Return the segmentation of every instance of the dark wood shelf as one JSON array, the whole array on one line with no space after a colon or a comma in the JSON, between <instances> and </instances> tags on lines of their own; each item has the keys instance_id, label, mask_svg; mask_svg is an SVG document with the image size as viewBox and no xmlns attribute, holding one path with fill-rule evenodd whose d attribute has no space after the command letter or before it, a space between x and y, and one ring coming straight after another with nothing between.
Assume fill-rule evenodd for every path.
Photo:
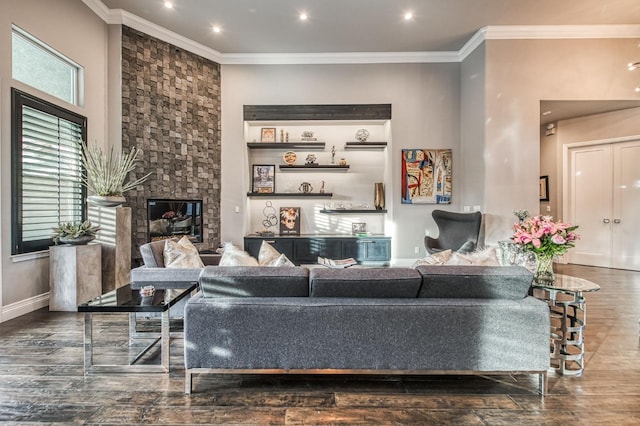
<instances>
[{"instance_id":1,"label":"dark wood shelf","mask_svg":"<svg viewBox=\"0 0 640 426\"><path fill-rule=\"evenodd\" d=\"M308 142L302 141L300 142L276 142L272 143L262 142L247 142L247 147L250 149L274 149L291 150L295 149L302 150L325 150L325 142Z\"/></svg>"},{"instance_id":2,"label":"dark wood shelf","mask_svg":"<svg viewBox=\"0 0 640 426\"><path fill-rule=\"evenodd\" d=\"M255 197L266 198L270 197L275 198L294 197L305 198L305 197L310 198L329 198L333 196L333 193L325 192L327 193L304 193L300 192L282 193L262 193L248 192L247 195L249 197Z\"/></svg>"},{"instance_id":3,"label":"dark wood shelf","mask_svg":"<svg viewBox=\"0 0 640 426\"><path fill-rule=\"evenodd\" d=\"M357 142L346 142L344 149L347 150L384 150L387 146L387 142Z\"/></svg>"},{"instance_id":4,"label":"dark wood shelf","mask_svg":"<svg viewBox=\"0 0 640 426\"><path fill-rule=\"evenodd\" d=\"M328 214L382 214L387 213L387 209L376 210L378 209L322 209L319 213Z\"/></svg>"},{"instance_id":5,"label":"dark wood shelf","mask_svg":"<svg viewBox=\"0 0 640 426\"><path fill-rule=\"evenodd\" d=\"M348 165L319 165L315 166L305 165L279 165L279 169L282 171L325 171L329 170L340 171L346 171L351 167Z\"/></svg>"}]
</instances>

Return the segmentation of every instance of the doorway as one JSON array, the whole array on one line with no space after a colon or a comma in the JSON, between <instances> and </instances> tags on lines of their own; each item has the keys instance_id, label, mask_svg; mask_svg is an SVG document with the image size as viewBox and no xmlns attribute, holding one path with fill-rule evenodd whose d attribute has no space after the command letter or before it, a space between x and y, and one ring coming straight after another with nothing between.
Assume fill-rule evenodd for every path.
<instances>
[{"instance_id":1,"label":"doorway","mask_svg":"<svg viewBox=\"0 0 640 426\"><path fill-rule=\"evenodd\" d=\"M581 238L568 254L568 262L577 264L635 270L640 270L640 204L640 138L632 137L604 143L592 142L568 145L566 155L565 192L568 222L580 225L579 231Z\"/></svg>"}]
</instances>

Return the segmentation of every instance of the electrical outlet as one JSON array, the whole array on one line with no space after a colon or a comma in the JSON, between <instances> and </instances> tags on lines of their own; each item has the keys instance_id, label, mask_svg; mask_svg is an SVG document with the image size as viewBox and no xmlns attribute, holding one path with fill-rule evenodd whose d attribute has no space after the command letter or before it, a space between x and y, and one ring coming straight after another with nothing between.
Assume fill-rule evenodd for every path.
<instances>
[{"instance_id":1,"label":"electrical outlet","mask_svg":"<svg viewBox=\"0 0 640 426\"><path fill-rule=\"evenodd\" d=\"M546 207L546 212L551 212L551 207L552 206L548 205Z\"/></svg>"},{"instance_id":2,"label":"electrical outlet","mask_svg":"<svg viewBox=\"0 0 640 426\"><path fill-rule=\"evenodd\" d=\"M236 214L237 213L240 213L240 208L239 206L235 206L234 210Z\"/></svg>"},{"instance_id":3,"label":"electrical outlet","mask_svg":"<svg viewBox=\"0 0 640 426\"><path fill-rule=\"evenodd\" d=\"M419 246L415 246L414 250L415 254L419 254L420 252L420 248Z\"/></svg>"}]
</instances>

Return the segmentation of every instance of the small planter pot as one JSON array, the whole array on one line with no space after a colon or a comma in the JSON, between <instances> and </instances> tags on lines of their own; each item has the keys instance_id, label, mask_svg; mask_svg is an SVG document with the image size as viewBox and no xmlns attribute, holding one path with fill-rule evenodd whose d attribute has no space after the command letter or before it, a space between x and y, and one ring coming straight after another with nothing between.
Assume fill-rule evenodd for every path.
<instances>
[{"instance_id":1,"label":"small planter pot","mask_svg":"<svg viewBox=\"0 0 640 426\"><path fill-rule=\"evenodd\" d=\"M125 197L121 196L103 196L93 195L88 197L87 198L87 202L90 204L102 207L116 207L122 205L126 201Z\"/></svg>"},{"instance_id":2,"label":"small planter pot","mask_svg":"<svg viewBox=\"0 0 640 426\"><path fill-rule=\"evenodd\" d=\"M61 237L60 236L59 241L64 244L75 245L85 245L94 240L96 236L92 235L83 235L85 236L75 237Z\"/></svg>"}]
</instances>

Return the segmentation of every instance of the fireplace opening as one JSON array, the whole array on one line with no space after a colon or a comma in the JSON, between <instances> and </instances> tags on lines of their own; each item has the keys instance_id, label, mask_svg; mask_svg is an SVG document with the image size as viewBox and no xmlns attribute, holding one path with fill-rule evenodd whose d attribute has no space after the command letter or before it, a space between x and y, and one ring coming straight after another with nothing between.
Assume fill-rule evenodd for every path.
<instances>
[{"instance_id":1,"label":"fireplace opening","mask_svg":"<svg viewBox=\"0 0 640 426\"><path fill-rule=\"evenodd\" d=\"M202 220L203 204L202 200L149 199L147 201L147 233L149 242L167 239L177 237L188 236L193 243L199 243L203 242L203 225Z\"/></svg>"}]
</instances>

